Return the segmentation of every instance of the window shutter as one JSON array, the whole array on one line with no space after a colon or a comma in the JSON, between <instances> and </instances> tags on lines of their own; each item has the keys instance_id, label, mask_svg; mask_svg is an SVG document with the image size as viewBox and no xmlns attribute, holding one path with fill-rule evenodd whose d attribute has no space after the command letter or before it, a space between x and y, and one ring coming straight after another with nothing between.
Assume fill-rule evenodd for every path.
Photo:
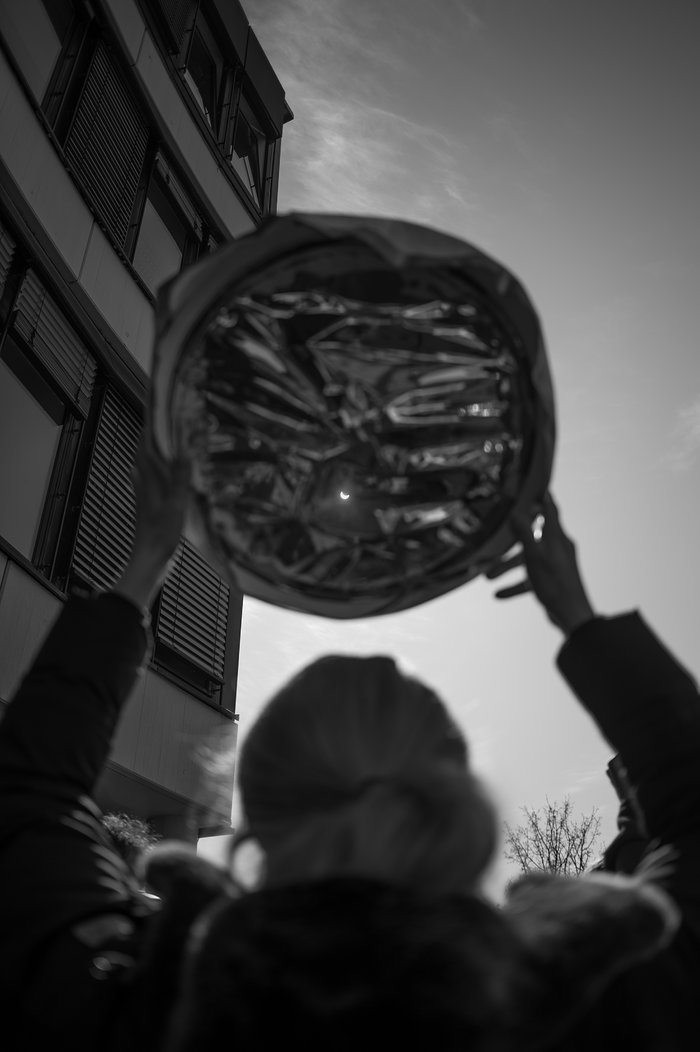
<instances>
[{"instance_id":1,"label":"window shutter","mask_svg":"<svg viewBox=\"0 0 700 1052\"><path fill-rule=\"evenodd\" d=\"M22 285L17 299L14 326L64 391L86 416L88 411L96 377L96 362L84 344L64 317L56 303L48 294L34 272L30 270Z\"/></svg>"},{"instance_id":2,"label":"window shutter","mask_svg":"<svg viewBox=\"0 0 700 1052\"><path fill-rule=\"evenodd\" d=\"M0 224L0 296L1 298L10 269L16 246L16 244L2 224Z\"/></svg>"},{"instance_id":3,"label":"window shutter","mask_svg":"<svg viewBox=\"0 0 700 1052\"><path fill-rule=\"evenodd\" d=\"M77 533L73 557L73 570L82 580L99 588L107 589L115 583L127 561L134 529L135 509L131 479L131 470L140 439L142 424L135 411L112 389L107 388L102 406ZM220 684L224 681L224 674L230 591L229 587L189 542L182 538L162 589L155 629L156 638Z\"/></svg>"},{"instance_id":4,"label":"window shutter","mask_svg":"<svg viewBox=\"0 0 700 1052\"><path fill-rule=\"evenodd\" d=\"M85 581L99 588L109 588L115 583L127 561L134 529L135 509L131 479L131 470L141 434L141 423L135 411L115 392L107 388L102 406L77 533L73 557L73 570Z\"/></svg>"},{"instance_id":5,"label":"window shutter","mask_svg":"<svg viewBox=\"0 0 700 1052\"><path fill-rule=\"evenodd\" d=\"M93 202L99 216L106 224L120 245L125 244L146 155L148 136L147 128L110 58L103 44L98 44L90 66L65 147L65 154L70 166Z\"/></svg>"},{"instance_id":6,"label":"window shutter","mask_svg":"<svg viewBox=\"0 0 700 1052\"><path fill-rule=\"evenodd\" d=\"M156 625L156 638L201 669L214 679L223 683L230 589L191 544L183 538L177 550L175 560L163 586Z\"/></svg>"},{"instance_id":7,"label":"window shutter","mask_svg":"<svg viewBox=\"0 0 700 1052\"><path fill-rule=\"evenodd\" d=\"M177 55L180 51L186 30L191 27L197 8L197 0L157 0L170 40L171 50Z\"/></svg>"}]
</instances>

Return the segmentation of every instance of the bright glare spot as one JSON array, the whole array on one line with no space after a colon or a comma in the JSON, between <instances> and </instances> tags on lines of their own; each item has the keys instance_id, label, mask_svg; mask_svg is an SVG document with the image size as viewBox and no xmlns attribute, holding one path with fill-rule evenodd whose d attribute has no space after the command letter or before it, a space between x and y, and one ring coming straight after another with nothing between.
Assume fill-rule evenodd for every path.
<instances>
[{"instance_id":1,"label":"bright glare spot","mask_svg":"<svg viewBox=\"0 0 700 1052\"><path fill-rule=\"evenodd\" d=\"M531 525L531 530L534 541L538 543L542 539L545 522L545 518L543 514L539 513L535 517Z\"/></svg>"},{"instance_id":2,"label":"bright glare spot","mask_svg":"<svg viewBox=\"0 0 700 1052\"><path fill-rule=\"evenodd\" d=\"M341 490L339 493L339 496L341 500L348 500L350 497L350 493Z\"/></svg>"}]
</instances>

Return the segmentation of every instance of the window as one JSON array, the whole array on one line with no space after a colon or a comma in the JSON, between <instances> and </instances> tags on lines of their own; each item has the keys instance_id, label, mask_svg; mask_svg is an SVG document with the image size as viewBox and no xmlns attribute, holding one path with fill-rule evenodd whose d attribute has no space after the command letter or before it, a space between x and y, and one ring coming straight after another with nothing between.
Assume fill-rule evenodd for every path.
<instances>
[{"instance_id":1,"label":"window","mask_svg":"<svg viewBox=\"0 0 700 1052\"><path fill-rule=\"evenodd\" d=\"M211 696L219 694L225 679L225 667L229 618L230 588L188 541L183 539L180 543L161 591L155 625L156 646L155 659L176 672L185 661L191 666L188 678L190 683ZM173 656L169 660L166 654L167 650L173 651Z\"/></svg>"},{"instance_id":2,"label":"window","mask_svg":"<svg viewBox=\"0 0 700 1052\"><path fill-rule=\"evenodd\" d=\"M76 106L72 109L65 105L66 113L59 118L59 127L68 117L70 121L65 137L64 152L72 173L88 196L95 212L107 227L118 245L123 248L126 244L143 176L148 144L148 128L105 45L99 41L90 60Z\"/></svg>"},{"instance_id":3,"label":"window","mask_svg":"<svg viewBox=\"0 0 700 1052\"><path fill-rule=\"evenodd\" d=\"M14 328L63 391L83 415L87 415L96 375L96 363L89 351L67 320L34 271L30 268L22 282L15 304Z\"/></svg>"},{"instance_id":4,"label":"window","mask_svg":"<svg viewBox=\"0 0 700 1052\"><path fill-rule=\"evenodd\" d=\"M75 13L71 0L22 0L22 3L3 3L2 34L5 42L16 61L37 101L42 102L58 58L70 31Z\"/></svg>"},{"instance_id":5,"label":"window","mask_svg":"<svg viewBox=\"0 0 700 1052\"><path fill-rule=\"evenodd\" d=\"M65 405L12 339L7 337L0 359L0 447L6 454L0 458L0 535L27 558L32 559L47 498L66 413Z\"/></svg>"},{"instance_id":6,"label":"window","mask_svg":"<svg viewBox=\"0 0 700 1052\"><path fill-rule=\"evenodd\" d=\"M181 270L187 240L187 233L184 225L177 216L161 190L154 184L151 188L145 204L133 259L133 265L154 294L161 283Z\"/></svg>"},{"instance_id":7,"label":"window","mask_svg":"<svg viewBox=\"0 0 700 1052\"><path fill-rule=\"evenodd\" d=\"M232 144L229 156L230 164L243 181L246 189L260 209L264 206L264 181L266 169L266 155L267 141L264 133L258 124L251 109L243 98L241 99L235 121Z\"/></svg>"},{"instance_id":8,"label":"window","mask_svg":"<svg viewBox=\"0 0 700 1052\"><path fill-rule=\"evenodd\" d=\"M182 94L194 100L211 134L210 143L227 162L229 173L236 173L231 180L250 215L265 215L274 210L278 159L276 144L281 135L282 123L292 114L284 102L284 93L242 10L232 11L222 21L223 0L151 0L147 5L152 14L155 34L171 58L173 71L179 73Z\"/></svg>"},{"instance_id":9,"label":"window","mask_svg":"<svg viewBox=\"0 0 700 1052\"><path fill-rule=\"evenodd\" d=\"M133 240L134 220L142 205L148 171L149 123L117 57L119 49L112 49L100 31L90 5L69 0L24 0L20 3L3 3L2 35L43 110L44 116L62 149L65 164L98 219L121 251L127 253Z\"/></svg>"},{"instance_id":10,"label":"window","mask_svg":"<svg viewBox=\"0 0 700 1052\"><path fill-rule=\"evenodd\" d=\"M0 303L4 296L7 280L10 274L12 268L12 264L16 249L16 242L4 225L0 222ZM3 312L2 321L6 320Z\"/></svg>"},{"instance_id":11,"label":"window","mask_svg":"<svg viewBox=\"0 0 700 1052\"><path fill-rule=\"evenodd\" d=\"M224 700L225 681L231 677L232 652L237 646L241 599L232 597L229 587L188 541L182 538L162 588L154 621L155 650L154 661L159 670L184 683L202 699L219 706L228 707L228 699ZM102 402L78 527L72 566L72 579L101 588L110 588L122 572L128 558L135 520L135 506L130 475L142 428L139 414L109 385Z\"/></svg>"},{"instance_id":12,"label":"window","mask_svg":"<svg viewBox=\"0 0 700 1052\"><path fill-rule=\"evenodd\" d=\"M7 455L0 459L0 536L50 580L63 585L65 567L59 567L59 551L65 527L68 498L84 420L89 412L96 373L96 362L33 270L26 270L19 260L11 266L14 276L7 288L20 288L8 307L11 325L0 350L0 447Z\"/></svg>"},{"instance_id":13,"label":"window","mask_svg":"<svg viewBox=\"0 0 700 1052\"><path fill-rule=\"evenodd\" d=\"M66 166L88 201L89 206L124 257L130 260L151 292L185 265L197 258L203 235L201 218L162 155L156 153L147 118L108 42L99 36L96 25L75 18L51 84L44 111L62 147ZM193 82L207 113L215 111L218 72L204 60L212 49L220 56L212 39L204 50L193 48ZM55 0L44 0L51 6Z\"/></svg>"},{"instance_id":14,"label":"window","mask_svg":"<svg viewBox=\"0 0 700 1052\"><path fill-rule=\"evenodd\" d=\"M195 260L200 252L203 235L202 224L198 214L162 155L158 155L151 178L133 253L133 265L147 286L154 294L162 283L177 273L186 264Z\"/></svg>"},{"instance_id":15,"label":"window","mask_svg":"<svg viewBox=\"0 0 700 1052\"><path fill-rule=\"evenodd\" d=\"M212 131L217 135L219 131L219 100L223 77L223 59L211 33L200 18L197 28L193 29L190 39L184 74L184 79L202 110Z\"/></svg>"},{"instance_id":16,"label":"window","mask_svg":"<svg viewBox=\"0 0 700 1052\"><path fill-rule=\"evenodd\" d=\"M135 506L131 480L131 472L141 433L141 423L138 415L117 392L107 387L102 401L78 526L71 572L84 583L107 589L115 583L127 562L135 523Z\"/></svg>"}]
</instances>

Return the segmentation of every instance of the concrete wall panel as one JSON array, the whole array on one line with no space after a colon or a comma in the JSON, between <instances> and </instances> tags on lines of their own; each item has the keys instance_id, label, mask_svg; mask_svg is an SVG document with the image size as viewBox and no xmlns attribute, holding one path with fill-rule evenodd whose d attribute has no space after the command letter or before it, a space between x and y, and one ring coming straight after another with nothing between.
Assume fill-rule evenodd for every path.
<instances>
[{"instance_id":1,"label":"concrete wall panel","mask_svg":"<svg viewBox=\"0 0 700 1052\"><path fill-rule=\"evenodd\" d=\"M81 284L97 308L119 339L125 344L141 367L150 375L154 326L153 307L147 296L142 292L98 225L94 224L79 274Z\"/></svg>"},{"instance_id":2,"label":"concrete wall panel","mask_svg":"<svg viewBox=\"0 0 700 1052\"><path fill-rule=\"evenodd\" d=\"M124 712L111 756L112 761L157 785L195 800L202 799L203 790L200 767L197 758L197 751L202 742L217 742L224 746L235 734L235 724L219 715L216 711L192 697L173 683L149 669L137 684ZM233 781L233 765L229 779L223 778L228 784L229 800Z\"/></svg>"},{"instance_id":3,"label":"concrete wall panel","mask_svg":"<svg viewBox=\"0 0 700 1052\"><path fill-rule=\"evenodd\" d=\"M126 56L131 60L131 64L135 64L146 32L144 22L138 7L134 0L113 0L106 4L113 29L121 40Z\"/></svg>"}]
</instances>

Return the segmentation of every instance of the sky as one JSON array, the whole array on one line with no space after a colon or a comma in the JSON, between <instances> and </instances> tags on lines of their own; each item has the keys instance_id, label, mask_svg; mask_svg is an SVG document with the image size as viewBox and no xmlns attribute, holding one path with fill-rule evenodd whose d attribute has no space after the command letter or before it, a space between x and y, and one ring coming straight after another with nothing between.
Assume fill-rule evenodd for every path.
<instances>
[{"instance_id":1,"label":"sky","mask_svg":"<svg viewBox=\"0 0 700 1052\"><path fill-rule=\"evenodd\" d=\"M278 211L369 213L411 219L464 238L508 266L526 286L542 318L556 393L558 437L552 486L566 528L575 538L585 581L600 614L639 609L694 674L700 674L696 629L700 607L700 562L696 556L700 510L700 357L697 338L700 279L700 139L698 133L700 5L685 0L368 0L248 0L245 11L284 88L295 118L283 131ZM522 805L536 807L569 794L580 812L599 807L606 837L615 833L616 800L603 771L612 750L577 704L553 665L561 640L531 595L499 603L483 578L432 602L399 614L354 622L326 620L281 610L245 599L238 690L241 740L267 697L292 673L323 652L393 653L439 691L468 737L474 767L494 794L504 819L517 824ZM492 878L494 888L511 872L499 861Z\"/></svg>"}]
</instances>

